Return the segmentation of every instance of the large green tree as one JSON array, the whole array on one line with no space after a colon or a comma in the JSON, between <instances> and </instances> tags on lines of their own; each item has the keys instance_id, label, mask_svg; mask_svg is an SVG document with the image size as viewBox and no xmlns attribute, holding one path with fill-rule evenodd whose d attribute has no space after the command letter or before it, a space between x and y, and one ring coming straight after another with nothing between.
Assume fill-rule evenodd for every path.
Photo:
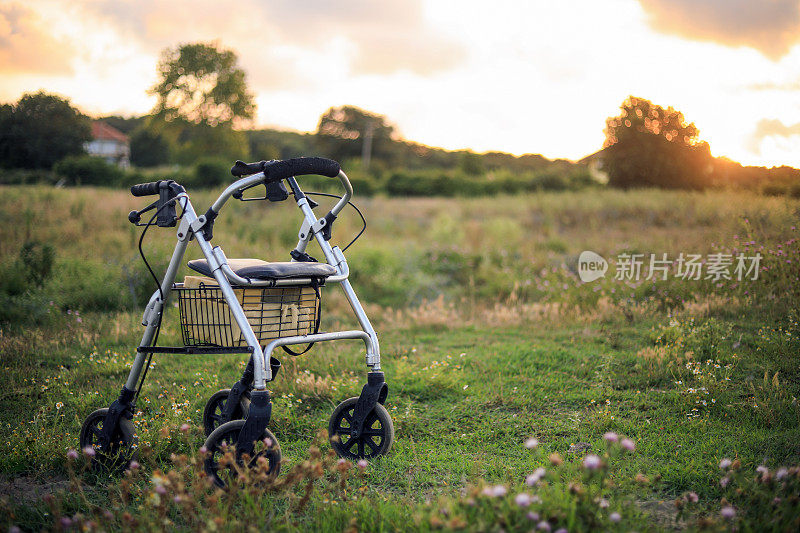
<instances>
[{"instance_id":1,"label":"large green tree","mask_svg":"<svg viewBox=\"0 0 800 533\"><path fill-rule=\"evenodd\" d=\"M670 107L664 108L643 98L630 96L622 103L620 115L607 118L605 148L603 154L603 165L609 176L609 185L622 188L648 187L700 189L708 185L713 159L710 154L708 144L699 140L697 127L693 123L687 122L682 113Z\"/></svg>"},{"instance_id":2,"label":"large green tree","mask_svg":"<svg viewBox=\"0 0 800 533\"><path fill-rule=\"evenodd\" d=\"M67 156L84 153L84 144L91 139L91 121L70 104L68 100L41 91L34 94L24 94L16 104L0 106L0 166L24 168L51 168L53 164Z\"/></svg>"},{"instance_id":3,"label":"large green tree","mask_svg":"<svg viewBox=\"0 0 800 533\"><path fill-rule=\"evenodd\" d=\"M239 67L237 55L233 51L220 48L217 44L193 43L166 49L158 66L160 80L150 91L158 97L155 114L167 121L181 119L194 124L212 126L229 125L248 121L254 117L255 107L252 94L248 91L245 72Z\"/></svg>"}]
</instances>

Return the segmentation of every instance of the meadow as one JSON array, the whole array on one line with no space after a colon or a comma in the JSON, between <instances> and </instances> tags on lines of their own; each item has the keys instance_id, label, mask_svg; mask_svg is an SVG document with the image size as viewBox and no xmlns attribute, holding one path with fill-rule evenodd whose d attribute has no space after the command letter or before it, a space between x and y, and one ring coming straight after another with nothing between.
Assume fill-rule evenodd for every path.
<instances>
[{"instance_id":1,"label":"meadow","mask_svg":"<svg viewBox=\"0 0 800 533\"><path fill-rule=\"evenodd\" d=\"M346 530L611 531L713 530L784 531L800 527L800 398L797 229L800 200L741 192L690 192L589 190L475 198L356 198L370 226L347 253L352 282L380 336L396 441L389 455L365 465L335 461L320 434L336 403L359 392L365 380L362 345L346 342L320 344L301 357L281 356L284 367L272 384L274 407L270 428L280 441L286 463L277 482L248 478L240 488L222 492L208 486L197 468L202 408L210 394L233 385L245 363L242 356L156 356L138 403L135 421L141 451L138 466L124 475L99 478L88 473L77 443L81 421L94 409L107 406L119 393L141 334L141 306L154 288L136 250L139 233L127 220L127 212L145 204L121 189L0 187L0 358L4 377L0 390L0 525L24 529ZM758 279L678 279L672 270L666 279L616 280L612 268L604 279L584 284L577 276L577 258L582 250L592 250L612 262L622 254L762 254ZM233 203L219 218L213 234L228 256L284 260L297 238L297 212L291 204ZM323 330L356 325L336 286L324 288ZM174 230L150 228L145 244L148 261L161 273L174 245ZM356 215L344 213L334 226L334 241L345 245L361 226ZM170 309L161 332L164 342L180 342L177 309ZM215 197L209 191L189 192L200 213Z\"/></svg>"}]
</instances>

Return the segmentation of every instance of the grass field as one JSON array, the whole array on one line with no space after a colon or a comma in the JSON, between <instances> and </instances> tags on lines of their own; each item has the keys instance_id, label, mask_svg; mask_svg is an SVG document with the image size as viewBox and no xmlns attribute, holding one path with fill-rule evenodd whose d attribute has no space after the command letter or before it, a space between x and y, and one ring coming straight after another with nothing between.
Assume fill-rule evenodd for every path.
<instances>
[{"instance_id":1,"label":"grass field","mask_svg":"<svg viewBox=\"0 0 800 533\"><path fill-rule=\"evenodd\" d=\"M88 480L65 454L76 445L83 417L117 397L141 333L139 305L152 289L134 251L138 237L125 215L141 203L120 190L0 188L0 250L6 311L0 342L4 378L0 390L0 491L4 524L26 528L183 529L380 530L643 530L685 529L792 530L800 518L800 408L797 225L800 201L729 192L593 191L484 199L370 199L361 203L370 227L348 253L353 282L379 334L397 440L389 455L362 468L339 464L311 448L337 402L358 394L365 380L362 345L345 342L321 344L299 358L283 357L284 366L273 385L274 407L270 428L280 441L286 463L282 483L219 494L205 485L188 462L204 441L199 427L204 403L211 393L234 384L245 362L241 356L157 356L137 406L136 428L142 450L140 470L120 478ZM577 255L590 249L611 260L623 253L667 254L762 253L762 270L758 280L618 281L613 276L585 285L576 276ZM228 255L283 260L296 239L295 212L285 205L235 204L219 218L214 237ZM20 249L31 242L50 243L56 252L52 271L38 288L19 289ZM322 329L349 327L355 323L336 287L327 287ZM174 231L152 228L145 248L159 272L169 257ZM178 343L177 309L167 313L161 339ZM343 216L334 227L339 243L358 229L357 218ZM633 440L633 452L603 438L610 431ZM212 196L203 192L192 197L198 211L204 211ZM201 502L190 511L181 500L187 493ZM315 490L305 499L307 481Z\"/></svg>"}]
</instances>

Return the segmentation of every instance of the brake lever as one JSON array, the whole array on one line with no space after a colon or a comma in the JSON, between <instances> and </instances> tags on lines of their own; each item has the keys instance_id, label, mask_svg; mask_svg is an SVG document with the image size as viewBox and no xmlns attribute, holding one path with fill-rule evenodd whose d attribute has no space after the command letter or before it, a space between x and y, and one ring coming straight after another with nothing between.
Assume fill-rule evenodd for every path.
<instances>
[{"instance_id":1,"label":"brake lever","mask_svg":"<svg viewBox=\"0 0 800 533\"><path fill-rule=\"evenodd\" d=\"M277 202L285 200L288 198L288 193L282 182L278 181L279 182L262 183L258 183L245 187L234 192L232 195L235 199L242 201L261 201L268 200L271 202ZM263 197L245 198L243 196L243 192L254 187L260 186L261 185L265 185L265 194Z\"/></svg>"},{"instance_id":2,"label":"brake lever","mask_svg":"<svg viewBox=\"0 0 800 533\"><path fill-rule=\"evenodd\" d=\"M159 201L158 199L143 209L138 211L134 210L128 214L128 220L133 224L137 226L144 226L147 224L140 224L141 215L156 208Z\"/></svg>"}]
</instances>

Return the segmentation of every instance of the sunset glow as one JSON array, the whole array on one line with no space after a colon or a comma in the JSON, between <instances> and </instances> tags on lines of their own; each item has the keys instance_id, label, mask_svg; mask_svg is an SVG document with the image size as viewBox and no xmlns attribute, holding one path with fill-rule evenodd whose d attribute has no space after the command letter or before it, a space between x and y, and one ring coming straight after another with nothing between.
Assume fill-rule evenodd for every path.
<instances>
[{"instance_id":1,"label":"sunset glow","mask_svg":"<svg viewBox=\"0 0 800 533\"><path fill-rule=\"evenodd\" d=\"M243 0L232 5L209 0L173 1L10 0L0 3L0 101L9 102L38 89L63 95L88 114L146 114L156 102L147 92L155 81L160 50L183 42L216 41L238 53L259 108L255 125L311 131L326 108L347 103L387 116L407 139L447 148L541 153L550 158L578 159L602 147L605 121L629 94L646 98L659 105L675 107L696 124L715 156L726 156L746 164L800 166L800 3L795 1L689 0L574 0L567 2L523 1L467 2L458 0L303 2Z\"/></svg>"}]
</instances>

